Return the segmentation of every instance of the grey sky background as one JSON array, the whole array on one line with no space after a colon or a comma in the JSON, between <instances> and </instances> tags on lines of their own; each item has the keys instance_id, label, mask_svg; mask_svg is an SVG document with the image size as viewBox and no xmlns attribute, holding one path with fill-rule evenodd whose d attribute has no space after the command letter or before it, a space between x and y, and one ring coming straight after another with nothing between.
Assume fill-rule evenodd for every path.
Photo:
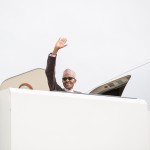
<instances>
[{"instance_id":1,"label":"grey sky background","mask_svg":"<svg viewBox=\"0 0 150 150\"><path fill-rule=\"evenodd\" d=\"M1 73L0 78L0 84L6 79L11 77L36 68L45 68L48 54L52 51L55 43L59 37L67 37L68 41L68 46L61 50L58 54L57 60L56 75L58 83L62 86L61 79L63 70L67 68L71 68L75 70L77 74L77 82L75 89L83 92L87 91L124 72L136 66L144 63L150 60L150 1L148 0L128 0L124 1L118 0L107 0L103 1L99 0L53 0L55 1L49 0L0 0L0 70Z\"/></svg>"}]
</instances>

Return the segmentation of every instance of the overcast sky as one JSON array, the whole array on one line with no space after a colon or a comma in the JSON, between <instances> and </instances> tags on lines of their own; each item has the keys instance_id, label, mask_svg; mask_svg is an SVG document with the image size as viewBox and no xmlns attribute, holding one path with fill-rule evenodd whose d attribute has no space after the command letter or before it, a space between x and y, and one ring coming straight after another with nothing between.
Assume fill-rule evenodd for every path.
<instances>
[{"instance_id":1,"label":"overcast sky","mask_svg":"<svg viewBox=\"0 0 150 150\"><path fill-rule=\"evenodd\" d=\"M139 64L144 63L150 60L150 0L104 0L106 1L98 0L29 0L0 0L0 70L1 73L0 78L0 83L6 79L11 77L36 68L45 68L48 54L52 51L55 43L59 37L67 37L68 41L68 46L63 49L58 53L57 62L56 75L58 83L62 86L61 79L63 70L67 68L71 68L75 70L77 74L77 82L75 89L83 92L87 91L124 72Z\"/></svg>"}]
</instances>

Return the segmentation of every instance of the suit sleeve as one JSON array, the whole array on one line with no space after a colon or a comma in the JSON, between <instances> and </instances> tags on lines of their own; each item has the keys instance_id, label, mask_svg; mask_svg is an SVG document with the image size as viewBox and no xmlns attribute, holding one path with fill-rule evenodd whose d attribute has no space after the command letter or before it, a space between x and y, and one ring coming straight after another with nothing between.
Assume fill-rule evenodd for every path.
<instances>
[{"instance_id":1,"label":"suit sleeve","mask_svg":"<svg viewBox=\"0 0 150 150\"><path fill-rule=\"evenodd\" d=\"M55 74L56 59L56 57L54 57L48 56L46 70L45 71L47 78L50 91L63 91L63 89L57 84Z\"/></svg>"}]
</instances>

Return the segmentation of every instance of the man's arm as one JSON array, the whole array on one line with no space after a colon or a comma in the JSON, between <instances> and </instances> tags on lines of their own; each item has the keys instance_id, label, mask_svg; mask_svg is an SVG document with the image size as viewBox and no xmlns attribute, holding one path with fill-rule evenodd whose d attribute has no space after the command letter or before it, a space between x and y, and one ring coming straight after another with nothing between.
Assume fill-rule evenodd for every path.
<instances>
[{"instance_id":1,"label":"man's arm","mask_svg":"<svg viewBox=\"0 0 150 150\"><path fill-rule=\"evenodd\" d=\"M55 71L56 61L57 53L59 50L60 49L68 45L66 44L67 40L66 38L59 38L55 45L53 52L48 56L47 65L45 72L48 80L48 84L51 91L62 91L63 89L57 84L55 76Z\"/></svg>"}]
</instances>

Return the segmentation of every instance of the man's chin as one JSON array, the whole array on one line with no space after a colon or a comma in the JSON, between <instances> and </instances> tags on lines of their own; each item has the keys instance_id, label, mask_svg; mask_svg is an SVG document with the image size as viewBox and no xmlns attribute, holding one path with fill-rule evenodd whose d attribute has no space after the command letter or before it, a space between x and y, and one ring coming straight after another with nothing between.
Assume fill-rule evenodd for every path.
<instances>
[{"instance_id":1,"label":"man's chin","mask_svg":"<svg viewBox=\"0 0 150 150\"><path fill-rule=\"evenodd\" d=\"M66 89L70 90L73 89L69 86L65 86Z\"/></svg>"}]
</instances>

